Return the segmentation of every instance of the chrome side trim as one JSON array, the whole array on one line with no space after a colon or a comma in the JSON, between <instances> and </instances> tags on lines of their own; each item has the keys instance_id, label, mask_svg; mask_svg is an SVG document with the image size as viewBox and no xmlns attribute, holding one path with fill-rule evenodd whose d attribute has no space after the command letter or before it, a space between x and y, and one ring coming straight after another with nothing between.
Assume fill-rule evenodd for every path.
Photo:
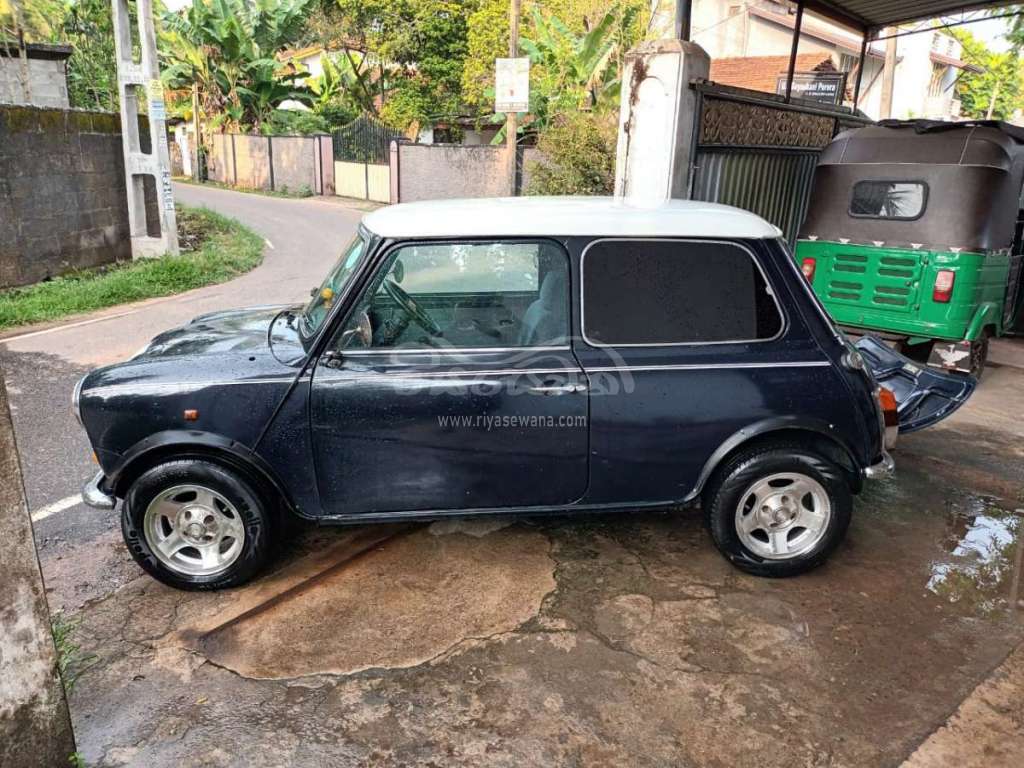
<instances>
[{"instance_id":1,"label":"chrome side trim","mask_svg":"<svg viewBox=\"0 0 1024 768\"><path fill-rule=\"evenodd\" d=\"M675 364L640 366L614 366L585 368L587 372L644 371L675 370L701 370L734 369L783 368L830 367L832 363L824 360L810 361L759 363L688 364Z\"/></svg>"},{"instance_id":2,"label":"chrome side trim","mask_svg":"<svg viewBox=\"0 0 1024 768\"><path fill-rule=\"evenodd\" d=\"M640 237L606 237L593 240L587 244L580 256L580 284L579 288L580 304L580 332L583 339L590 346L596 348L655 348L672 347L713 346L737 344L758 344L775 341L783 337L789 329L789 317L779 302L776 290L753 251L745 245L737 241L681 237L677 238L669 237L646 238ZM585 263L587 254L593 246L606 242L632 242L709 243L732 246L746 252L761 275L782 321L778 333L771 338L719 341L615 344L608 344L594 341L587 336L585 318Z\"/></svg>"},{"instance_id":3,"label":"chrome side trim","mask_svg":"<svg viewBox=\"0 0 1024 768\"><path fill-rule=\"evenodd\" d=\"M154 391L164 390L168 392L183 392L203 388L217 386L256 384L283 384L290 385L294 380L293 376L288 378L260 379L228 380L185 382L144 382L129 384L117 384L94 387L83 393L89 396L107 396L121 392ZM300 381L308 381L309 376L300 377Z\"/></svg>"},{"instance_id":4,"label":"chrome side trim","mask_svg":"<svg viewBox=\"0 0 1024 768\"><path fill-rule=\"evenodd\" d=\"M359 371L355 370L342 370L342 376L329 378L328 383L369 378L385 380L392 379L452 378L516 375L571 374L582 376L585 372L579 368L564 368L542 369L520 368L522 369L511 369L431 371L406 371L392 372L372 370Z\"/></svg>"},{"instance_id":5,"label":"chrome side trim","mask_svg":"<svg viewBox=\"0 0 1024 768\"><path fill-rule=\"evenodd\" d=\"M457 355L482 352L539 352L558 351L567 352L572 349L569 345L553 346L485 347L464 348L452 347L403 349L394 347L382 348L347 350L341 350L341 357L379 355L431 355L435 354L446 355Z\"/></svg>"},{"instance_id":6,"label":"chrome side trim","mask_svg":"<svg viewBox=\"0 0 1024 768\"><path fill-rule=\"evenodd\" d=\"M113 509L116 503L115 497L102 491L99 484L105 479L103 472L99 471L83 488L81 494L82 500L85 505L97 509L108 510Z\"/></svg>"}]
</instances>

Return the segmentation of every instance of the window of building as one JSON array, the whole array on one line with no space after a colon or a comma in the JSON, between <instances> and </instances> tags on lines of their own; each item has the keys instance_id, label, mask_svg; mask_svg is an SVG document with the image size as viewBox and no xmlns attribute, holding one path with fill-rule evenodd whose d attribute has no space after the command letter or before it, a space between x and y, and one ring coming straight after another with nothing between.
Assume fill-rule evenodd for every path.
<instances>
[{"instance_id":1,"label":"window of building","mask_svg":"<svg viewBox=\"0 0 1024 768\"><path fill-rule=\"evenodd\" d=\"M610 240L597 242L587 249L583 258L583 331L587 342L597 346L666 345L752 341L774 338L783 329L781 312L752 253L737 244L702 241L678 241Z\"/></svg>"},{"instance_id":2,"label":"window of building","mask_svg":"<svg viewBox=\"0 0 1024 768\"><path fill-rule=\"evenodd\" d=\"M932 71L928 92L929 97L937 97L942 95L943 89L943 81L945 77L947 66L941 63L933 62Z\"/></svg>"},{"instance_id":3,"label":"window of building","mask_svg":"<svg viewBox=\"0 0 1024 768\"><path fill-rule=\"evenodd\" d=\"M924 210L927 199L927 186L924 182L869 180L857 182L854 186L849 211L852 216L862 217L911 220L920 217Z\"/></svg>"},{"instance_id":4,"label":"window of building","mask_svg":"<svg viewBox=\"0 0 1024 768\"><path fill-rule=\"evenodd\" d=\"M569 333L569 271L567 254L555 242L496 241L411 245L399 248L382 268L356 308L336 343L336 348L497 348L566 345Z\"/></svg>"}]
</instances>

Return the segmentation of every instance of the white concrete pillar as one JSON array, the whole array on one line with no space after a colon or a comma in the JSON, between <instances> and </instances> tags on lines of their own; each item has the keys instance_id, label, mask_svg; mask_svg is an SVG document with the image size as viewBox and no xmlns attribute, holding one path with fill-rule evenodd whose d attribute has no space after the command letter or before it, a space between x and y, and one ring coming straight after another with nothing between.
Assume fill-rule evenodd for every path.
<instances>
[{"instance_id":1,"label":"white concrete pillar","mask_svg":"<svg viewBox=\"0 0 1024 768\"><path fill-rule=\"evenodd\" d=\"M700 46L692 42L677 40L662 40L641 43L626 55L622 83L620 118L616 163L615 194L643 202L686 197L694 131L697 97L690 85L692 79L708 79L711 59Z\"/></svg>"}]
</instances>

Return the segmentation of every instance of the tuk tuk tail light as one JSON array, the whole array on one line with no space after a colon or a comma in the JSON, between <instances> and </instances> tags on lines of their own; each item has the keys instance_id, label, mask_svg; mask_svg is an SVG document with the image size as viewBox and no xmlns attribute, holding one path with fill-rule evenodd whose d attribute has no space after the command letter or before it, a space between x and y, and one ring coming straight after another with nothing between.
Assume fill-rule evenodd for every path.
<instances>
[{"instance_id":1,"label":"tuk tuk tail light","mask_svg":"<svg viewBox=\"0 0 1024 768\"><path fill-rule=\"evenodd\" d=\"M880 412L883 431L884 445L886 449L891 449L895 446L898 434L898 404L894 393L887 388L879 386L876 391L876 396Z\"/></svg>"},{"instance_id":2,"label":"tuk tuk tail light","mask_svg":"<svg viewBox=\"0 0 1024 768\"><path fill-rule=\"evenodd\" d=\"M933 289L933 301L943 303L948 303L951 299L952 292L955 282L955 272L951 270L939 270L936 277Z\"/></svg>"},{"instance_id":3,"label":"tuk tuk tail light","mask_svg":"<svg viewBox=\"0 0 1024 768\"><path fill-rule=\"evenodd\" d=\"M805 257L801 263L801 271L809 283L813 283L816 267L816 259L812 257Z\"/></svg>"}]
</instances>

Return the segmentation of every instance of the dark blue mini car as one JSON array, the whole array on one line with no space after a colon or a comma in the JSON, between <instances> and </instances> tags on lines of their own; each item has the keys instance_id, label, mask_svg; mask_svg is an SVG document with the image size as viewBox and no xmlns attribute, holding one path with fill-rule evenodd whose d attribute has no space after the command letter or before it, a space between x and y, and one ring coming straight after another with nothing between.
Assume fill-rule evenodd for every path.
<instances>
[{"instance_id":1,"label":"dark blue mini car","mask_svg":"<svg viewBox=\"0 0 1024 768\"><path fill-rule=\"evenodd\" d=\"M806 284L775 228L750 213L722 206L676 201L645 209L609 199L527 198L403 204L371 213L306 306L256 308L207 315L157 337L131 361L90 372L76 387L74 402L102 469L83 493L91 505L110 509L122 498L122 528L131 554L151 575L174 587L212 589L244 583L266 564L288 514L331 524L438 518L453 515L634 510L700 502L716 545L737 567L757 575L780 576L803 572L823 562L843 538L863 479L891 474L898 405L889 390L879 387L861 354L835 328ZM901 410L918 428L946 414L969 394L962 379L953 398L924 398L913 366L878 344L870 358L896 380Z\"/></svg>"}]
</instances>

